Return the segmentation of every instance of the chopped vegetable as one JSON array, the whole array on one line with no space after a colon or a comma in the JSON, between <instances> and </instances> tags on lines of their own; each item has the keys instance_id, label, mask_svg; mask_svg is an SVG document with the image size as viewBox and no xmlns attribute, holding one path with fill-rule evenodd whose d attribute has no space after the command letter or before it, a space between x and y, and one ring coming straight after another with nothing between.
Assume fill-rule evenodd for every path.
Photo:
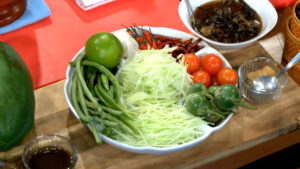
<instances>
[{"instance_id":1,"label":"chopped vegetable","mask_svg":"<svg viewBox=\"0 0 300 169\"><path fill-rule=\"evenodd\" d=\"M179 145L196 139L204 134L204 130L207 125L203 120L188 113L185 108L181 105L177 105L173 103L159 102L155 104L151 104L146 102L142 102L145 104L133 108L129 110L135 114L135 118L134 122L135 126L139 129L140 135L133 136L123 133L119 129L112 128L114 133L113 138L121 142L125 143L129 145L137 146L141 147L142 146L165 147L169 147Z\"/></svg>"},{"instance_id":2,"label":"chopped vegetable","mask_svg":"<svg viewBox=\"0 0 300 169\"><path fill-rule=\"evenodd\" d=\"M167 100L172 99L177 101L181 99L186 96L186 92L192 81L190 75L186 72L186 68L182 63L178 64L175 59L170 56L169 51L174 50L171 48L166 48L159 50L141 50L137 53L135 57L127 59L121 66L119 71L118 78L120 84L122 89L125 100L128 104L128 100L133 97L140 101L145 99L151 102L155 102L162 99ZM139 92L139 95L144 95L144 97L140 97L136 98L136 96ZM130 104L134 104L134 102L130 102Z\"/></svg>"},{"instance_id":3,"label":"chopped vegetable","mask_svg":"<svg viewBox=\"0 0 300 169\"><path fill-rule=\"evenodd\" d=\"M207 126L205 122L199 118L194 116L187 111L182 104L178 104L186 95L187 90L191 83L191 78L182 62L178 63L176 61L169 53L173 49L168 47L158 50L142 50L137 53L135 57L127 59L121 66L117 75L124 98L124 102L127 106L129 114L134 117L133 124L138 130L140 134L133 136L127 133L123 133L119 128L112 128L113 133L112 138L124 143L135 146L168 147L185 143L196 139L204 134L204 128Z\"/></svg>"}]
</instances>

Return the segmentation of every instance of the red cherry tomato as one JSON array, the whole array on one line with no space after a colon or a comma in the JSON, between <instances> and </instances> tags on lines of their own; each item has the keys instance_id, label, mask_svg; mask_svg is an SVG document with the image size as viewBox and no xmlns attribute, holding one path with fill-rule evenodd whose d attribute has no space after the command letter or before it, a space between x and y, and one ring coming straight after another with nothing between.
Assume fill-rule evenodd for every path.
<instances>
[{"instance_id":1,"label":"red cherry tomato","mask_svg":"<svg viewBox=\"0 0 300 169\"><path fill-rule=\"evenodd\" d=\"M196 55L192 54L185 54L184 57L184 65L187 65L187 72L191 74L199 69L200 65L200 60Z\"/></svg>"},{"instance_id":2,"label":"red cherry tomato","mask_svg":"<svg viewBox=\"0 0 300 169\"><path fill-rule=\"evenodd\" d=\"M210 73L205 72L207 71L201 70L199 70L195 72L191 75L193 76L192 79L194 83L202 83L207 87L209 87L211 83L211 78L209 74Z\"/></svg>"},{"instance_id":3,"label":"red cherry tomato","mask_svg":"<svg viewBox=\"0 0 300 169\"><path fill-rule=\"evenodd\" d=\"M219 85L228 84L236 85L238 81L238 76L235 70L234 70L230 68L224 68L220 70L217 76L217 78Z\"/></svg>"},{"instance_id":4,"label":"red cherry tomato","mask_svg":"<svg viewBox=\"0 0 300 169\"><path fill-rule=\"evenodd\" d=\"M201 61L201 65L203 69L204 70L208 72L209 74L214 75L215 75L222 69L223 65L222 60L217 56L213 54L208 54L204 56L203 57Z\"/></svg>"}]
</instances>

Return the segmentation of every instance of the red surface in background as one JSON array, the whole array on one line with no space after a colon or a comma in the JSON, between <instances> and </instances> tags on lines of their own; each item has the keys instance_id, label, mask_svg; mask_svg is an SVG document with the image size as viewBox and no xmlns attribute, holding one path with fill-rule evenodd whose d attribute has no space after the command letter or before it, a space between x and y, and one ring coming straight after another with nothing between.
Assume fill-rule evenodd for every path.
<instances>
[{"instance_id":1,"label":"red surface in background","mask_svg":"<svg viewBox=\"0 0 300 169\"><path fill-rule=\"evenodd\" d=\"M21 56L27 65L32 75L34 87L36 89L65 78L66 70L69 62L74 56L84 45L87 39L96 32L105 31L109 32L123 28L122 25L129 26L133 24L157 27L168 27L188 32L179 17L178 10L179 0L120 0L100 6L89 11L83 11L77 6L73 0L45 0L52 13L50 17L33 24L12 32L0 36L0 40L7 42L13 46Z\"/></svg>"},{"instance_id":2,"label":"red surface in background","mask_svg":"<svg viewBox=\"0 0 300 169\"><path fill-rule=\"evenodd\" d=\"M295 3L297 0L269 0L273 5L276 9L278 9L286 7L291 5Z\"/></svg>"},{"instance_id":3,"label":"red surface in background","mask_svg":"<svg viewBox=\"0 0 300 169\"><path fill-rule=\"evenodd\" d=\"M34 89L38 88L65 78L65 73L69 62L74 56L84 45L86 40L93 34L97 32L104 31L110 32L124 27L122 25L129 26L133 24L157 27L167 27L189 32L185 27L179 18L178 11L179 0L119 0L104 5L88 11L83 11L77 6L73 0L45 0L49 7L52 13L50 17L38 22L20 29L0 36L0 40L7 42L15 48L21 56L29 68L33 79ZM296 0L269 0L277 7L281 7L289 5Z\"/></svg>"}]
</instances>

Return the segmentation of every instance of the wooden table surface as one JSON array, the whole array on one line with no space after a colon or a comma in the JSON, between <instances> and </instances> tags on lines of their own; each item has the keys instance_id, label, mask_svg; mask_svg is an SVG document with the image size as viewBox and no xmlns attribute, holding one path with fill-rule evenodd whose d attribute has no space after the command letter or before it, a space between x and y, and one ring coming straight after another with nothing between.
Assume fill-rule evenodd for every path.
<instances>
[{"instance_id":1,"label":"wooden table surface","mask_svg":"<svg viewBox=\"0 0 300 169\"><path fill-rule=\"evenodd\" d=\"M104 168L115 169L131 169L146 168L173 169L206 168L235 168L241 166L294 144L300 142L300 132L299 128L300 122L300 87L290 78L288 84L284 90L280 98L276 103L265 105L260 105L256 111L244 109L240 109L222 129L214 133L201 143L189 149L170 154L160 155L135 154L118 149L105 143L97 146L90 131L77 120L70 111L66 103L63 92L64 80L39 89L35 91L36 101L36 106L34 127L27 136L21 145L5 153L0 153L0 160L9 159L22 151L24 145L37 136L45 134L57 134L65 136L71 139L79 149L79 158L75 169L100 169ZM269 53L263 48L265 44L256 42L252 45L239 50L229 51L221 51L235 69L245 60L253 57L262 56L270 57ZM262 40L268 40L267 37ZM279 31L277 29L272 31Z\"/></svg>"}]
</instances>

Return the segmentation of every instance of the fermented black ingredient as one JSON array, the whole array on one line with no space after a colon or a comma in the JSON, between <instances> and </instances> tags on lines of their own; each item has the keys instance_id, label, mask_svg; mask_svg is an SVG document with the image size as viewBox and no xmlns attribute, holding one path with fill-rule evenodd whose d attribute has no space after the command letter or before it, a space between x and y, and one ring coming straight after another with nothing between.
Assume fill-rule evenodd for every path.
<instances>
[{"instance_id":1,"label":"fermented black ingredient","mask_svg":"<svg viewBox=\"0 0 300 169\"><path fill-rule=\"evenodd\" d=\"M206 3L196 8L194 15L196 16L197 22L192 24L195 30L204 36L212 40L225 43L233 43L242 42L253 38L258 35L262 28L262 22L260 18L256 12L251 8L242 0L237 1L229 0L225 0L221 1L214 1Z\"/></svg>"}]
</instances>

